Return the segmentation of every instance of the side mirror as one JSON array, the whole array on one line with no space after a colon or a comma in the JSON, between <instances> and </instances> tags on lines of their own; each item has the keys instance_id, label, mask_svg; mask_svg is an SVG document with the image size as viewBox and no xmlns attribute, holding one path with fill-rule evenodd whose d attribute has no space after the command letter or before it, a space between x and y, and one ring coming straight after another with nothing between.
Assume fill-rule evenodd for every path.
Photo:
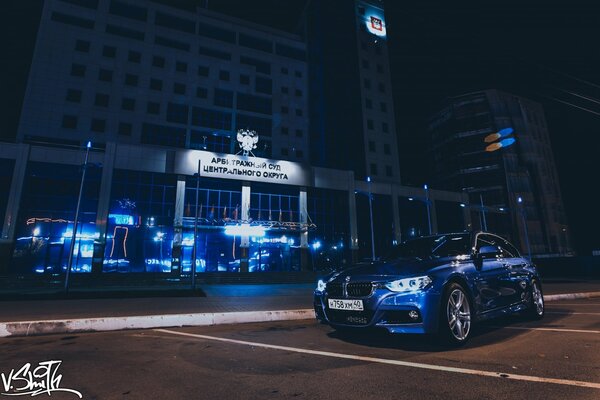
<instances>
[{"instance_id":1,"label":"side mirror","mask_svg":"<svg viewBox=\"0 0 600 400\"><path fill-rule=\"evenodd\" d=\"M497 247L493 246L482 246L479 250L476 256L480 259L484 259L495 258L499 253L499 251Z\"/></svg>"}]
</instances>

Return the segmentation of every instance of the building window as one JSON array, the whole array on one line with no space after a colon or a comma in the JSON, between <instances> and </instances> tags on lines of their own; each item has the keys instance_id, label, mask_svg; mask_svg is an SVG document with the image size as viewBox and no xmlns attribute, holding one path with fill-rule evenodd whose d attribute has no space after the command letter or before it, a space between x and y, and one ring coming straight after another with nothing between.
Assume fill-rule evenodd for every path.
<instances>
[{"instance_id":1,"label":"building window","mask_svg":"<svg viewBox=\"0 0 600 400\"><path fill-rule=\"evenodd\" d=\"M184 95L186 91L186 87L184 84L180 83L174 83L173 90L174 93L177 94Z\"/></svg>"},{"instance_id":2,"label":"building window","mask_svg":"<svg viewBox=\"0 0 600 400\"><path fill-rule=\"evenodd\" d=\"M141 53L136 51L129 51L128 54L128 61L131 62L136 63L140 63L141 61Z\"/></svg>"},{"instance_id":3,"label":"building window","mask_svg":"<svg viewBox=\"0 0 600 400\"><path fill-rule=\"evenodd\" d=\"M287 67L282 67L281 69L281 73L285 75L288 75L289 72Z\"/></svg>"},{"instance_id":4,"label":"building window","mask_svg":"<svg viewBox=\"0 0 600 400\"><path fill-rule=\"evenodd\" d=\"M288 148L282 148L281 151L281 155L283 156L287 156L289 155L289 151Z\"/></svg>"},{"instance_id":5,"label":"building window","mask_svg":"<svg viewBox=\"0 0 600 400\"><path fill-rule=\"evenodd\" d=\"M219 73L219 79L223 81L229 81L230 79L230 75L229 71L224 70L220 70Z\"/></svg>"},{"instance_id":6,"label":"building window","mask_svg":"<svg viewBox=\"0 0 600 400\"><path fill-rule=\"evenodd\" d=\"M100 81L107 82L112 82L113 76L113 72L109 70L104 69L100 69L99 72L98 78Z\"/></svg>"},{"instance_id":7,"label":"building window","mask_svg":"<svg viewBox=\"0 0 600 400\"><path fill-rule=\"evenodd\" d=\"M374 127L374 125L373 120L369 119L367 119L367 128L372 130Z\"/></svg>"},{"instance_id":8,"label":"building window","mask_svg":"<svg viewBox=\"0 0 600 400\"><path fill-rule=\"evenodd\" d=\"M295 116L301 117L303 114L303 110L301 109L296 109L295 114L297 115Z\"/></svg>"},{"instance_id":9,"label":"building window","mask_svg":"<svg viewBox=\"0 0 600 400\"><path fill-rule=\"evenodd\" d=\"M198 70L197 72L198 76L207 77L209 76L209 67L200 65L198 66Z\"/></svg>"},{"instance_id":10,"label":"building window","mask_svg":"<svg viewBox=\"0 0 600 400\"><path fill-rule=\"evenodd\" d=\"M382 125L382 132L387 133L388 133L389 130L388 125L387 123L383 122Z\"/></svg>"},{"instance_id":11,"label":"building window","mask_svg":"<svg viewBox=\"0 0 600 400\"><path fill-rule=\"evenodd\" d=\"M369 67L369 63L368 60L364 59L362 59L362 67L366 69L370 68Z\"/></svg>"},{"instance_id":12,"label":"building window","mask_svg":"<svg viewBox=\"0 0 600 400\"><path fill-rule=\"evenodd\" d=\"M176 71L179 72L185 73L187 72L188 64L184 62L178 61L176 63Z\"/></svg>"},{"instance_id":13,"label":"building window","mask_svg":"<svg viewBox=\"0 0 600 400\"><path fill-rule=\"evenodd\" d=\"M282 106L281 109L282 114L288 114L289 112L289 108L286 106Z\"/></svg>"},{"instance_id":14,"label":"building window","mask_svg":"<svg viewBox=\"0 0 600 400\"><path fill-rule=\"evenodd\" d=\"M72 89L68 89L67 92L66 97L66 101L77 103L81 103L82 91L80 90Z\"/></svg>"},{"instance_id":15,"label":"building window","mask_svg":"<svg viewBox=\"0 0 600 400\"><path fill-rule=\"evenodd\" d=\"M76 51L84 53L88 53L90 49L90 43L89 41L81 40L77 40L75 44L75 51Z\"/></svg>"},{"instance_id":16,"label":"building window","mask_svg":"<svg viewBox=\"0 0 600 400\"><path fill-rule=\"evenodd\" d=\"M98 119L94 118L91 122L91 131L95 132L99 132L101 133L105 132L106 126L106 120L104 119Z\"/></svg>"},{"instance_id":17,"label":"building window","mask_svg":"<svg viewBox=\"0 0 600 400\"><path fill-rule=\"evenodd\" d=\"M303 158L303 151L298 149L296 149L295 154L297 158Z\"/></svg>"},{"instance_id":18,"label":"building window","mask_svg":"<svg viewBox=\"0 0 600 400\"><path fill-rule=\"evenodd\" d=\"M161 80L152 78L150 81L150 86L149 86L151 90L160 91L162 90L163 85L163 81Z\"/></svg>"},{"instance_id":19,"label":"building window","mask_svg":"<svg viewBox=\"0 0 600 400\"><path fill-rule=\"evenodd\" d=\"M376 46L375 48L375 52L377 55L381 55L381 48L380 46Z\"/></svg>"},{"instance_id":20,"label":"building window","mask_svg":"<svg viewBox=\"0 0 600 400\"><path fill-rule=\"evenodd\" d=\"M360 15L365 15L365 8L361 6L362 7L358 7L358 11Z\"/></svg>"},{"instance_id":21,"label":"building window","mask_svg":"<svg viewBox=\"0 0 600 400\"><path fill-rule=\"evenodd\" d=\"M111 58L115 58L116 56L116 48L112 46L105 46L104 45L102 54L104 57Z\"/></svg>"},{"instance_id":22,"label":"building window","mask_svg":"<svg viewBox=\"0 0 600 400\"><path fill-rule=\"evenodd\" d=\"M95 94L95 98L94 105L100 107L108 107L109 105L109 95L100 93Z\"/></svg>"},{"instance_id":23,"label":"building window","mask_svg":"<svg viewBox=\"0 0 600 400\"><path fill-rule=\"evenodd\" d=\"M377 165L373 163L371 163L370 166L370 171L371 175L377 175L378 173L377 169Z\"/></svg>"},{"instance_id":24,"label":"building window","mask_svg":"<svg viewBox=\"0 0 600 400\"><path fill-rule=\"evenodd\" d=\"M301 78L302 76L302 72L300 71L295 71L295 77L297 78Z\"/></svg>"},{"instance_id":25,"label":"building window","mask_svg":"<svg viewBox=\"0 0 600 400\"><path fill-rule=\"evenodd\" d=\"M368 46L366 42L361 42L361 49L365 51L368 51Z\"/></svg>"},{"instance_id":26,"label":"building window","mask_svg":"<svg viewBox=\"0 0 600 400\"><path fill-rule=\"evenodd\" d=\"M258 75L255 79L255 89L257 93L272 94L272 80L268 78L258 77Z\"/></svg>"},{"instance_id":27,"label":"building window","mask_svg":"<svg viewBox=\"0 0 600 400\"><path fill-rule=\"evenodd\" d=\"M284 135L288 135L289 133L289 128L285 127L282 127L281 130L281 134Z\"/></svg>"},{"instance_id":28,"label":"building window","mask_svg":"<svg viewBox=\"0 0 600 400\"><path fill-rule=\"evenodd\" d=\"M391 154L391 149L389 144L384 144L384 154L389 155Z\"/></svg>"},{"instance_id":29,"label":"building window","mask_svg":"<svg viewBox=\"0 0 600 400\"><path fill-rule=\"evenodd\" d=\"M300 89L296 89L295 92L295 96L298 97L302 97L302 91Z\"/></svg>"},{"instance_id":30,"label":"building window","mask_svg":"<svg viewBox=\"0 0 600 400\"><path fill-rule=\"evenodd\" d=\"M383 102L381 103L380 104L380 108L382 112L387 113L387 104Z\"/></svg>"},{"instance_id":31,"label":"building window","mask_svg":"<svg viewBox=\"0 0 600 400\"><path fill-rule=\"evenodd\" d=\"M281 92L284 94L288 94L289 90L289 88L285 86L282 86L281 88Z\"/></svg>"},{"instance_id":32,"label":"building window","mask_svg":"<svg viewBox=\"0 0 600 400\"><path fill-rule=\"evenodd\" d=\"M71 71L71 76L82 77L86 76L85 75L86 69L85 65L77 64L72 64Z\"/></svg>"},{"instance_id":33,"label":"building window","mask_svg":"<svg viewBox=\"0 0 600 400\"><path fill-rule=\"evenodd\" d=\"M130 123L120 122L118 128L118 134L124 136L131 136L132 132L132 124Z\"/></svg>"},{"instance_id":34,"label":"building window","mask_svg":"<svg viewBox=\"0 0 600 400\"><path fill-rule=\"evenodd\" d=\"M381 83L379 83L378 88L381 93L385 93L386 91L385 84Z\"/></svg>"},{"instance_id":35,"label":"building window","mask_svg":"<svg viewBox=\"0 0 600 400\"><path fill-rule=\"evenodd\" d=\"M300 129L296 129L296 134L295 132L296 137L302 137L303 135L303 131Z\"/></svg>"},{"instance_id":36,"label":"building window","mask_svg":"<svg viewBox=\"0 0 600 400\"><path fill-rule=\"evenodd\" d=\"M226 90L219 89L215 89L214 92L214 97L213 101L215 106L225 107L229 108L233 107L233 92Z\"/></svg>"},{"instance_id":37,"label":"building window","mask_svg":"<svg viewBox=\"0 0 600 400\"><path fill-rule=\"evenodd\" d=\"M377 64L376 67L378 73L382 73L384 72L383 65L379 64Z\"/></svg>"},{"instance_id":38,"label":"building window","mask_svg":"<svg viewBox=\"0 0 600 400\"><path fill-rule=\"evenodd\" d=\"M390 177L394 176L393 175L392 167L390 165L386 165L386 176Z\"/></svg>"},{"instance_id":39,"label":"building window","mask_svg":"<svg viewBox=\"0 0 600 400\"><path fill-rule=\"evenodd\" d=\"M240 84L249 85L250 83L250 77L247 75L242 74L241 76L240 74Z\"/></svg>"},{"instance_id":40,"label":"building window","mask_svg":"<svg viewBox=\"0 0 600 400\"><path fill-rule=\"evenodd\" d=\"M196 97L201 98L207 99L208 92L206 88L202 87L197 87L196 93Z\"/></svg>"},{"instance_id":41,"label":"building window","mask_svg":"<svg viewBox=\"0 0 600 400\"><path fill-rule=\"evenodd\" d=\"M123 110L130 111L134 111L135 107L135 100L132 98L123 98L122 101L121 107Z\"/></svg>"},{"instance_id":42,"label":"building window","mask_svg":"<svg viewBox=\"0 0 600 400\"><path fill-rule=\"evenodd\" d=\"M154 56L153 59L152 64L154 67L163 68L165 67L165 58L158 56Z\"/></svg>"},{"instance_id":43,"label":"building window","mask_svg":"<svg viewBox=\"0 0 600 400\"><path fill-rule=\"evenodd\" d=\"M376 150L375 142L371 141L368 142L368 147L370 152L375 152Z\"/></svg>"},{"instance_id":44,"label":"building window","mask_svg":"<svg viewBox=\"0 0 600 400\"><path fill-rule=\"evenodd\" d=\"M363 83L365 88L368 89L370 89L371 85L371 83L369 79L364 79Z\"/></svg>"},{"instance_id":45,"label":"building window","mask_svg":"<svg viewBox=\"0 0 600 400\"><path fill-rule=\"evenodd\" d=\"M156 102L148 102L147 105L147 112L148 114L157 115L160 113L160 104Z\"/></svg>"},{"instance_id":46,"label":"building window","mask_svg":"<svg viewBox=\"0 0 600 400\"><path fill-rule=\"evenodd\" d=\"M366 98L365 101L365 105L366 109L372 109L372 100L368 98Z\"/></svg>"},{"instance_id":47,"label":"building window","mask_svg":"<svg viewBox=\"0 0 600 400\"><path fill-rule=\"evenodd\" d=\"M77 117L73 115L64 115L62 121L62 128L69 129L76 129L77 127Z\"/></svg>"},{"instance_id":48,"label":"building window","mask_svg":"<svg viewBox=\"0 0 600 400\"><path fill-rule=\"evenodd\" d=\"M136 75L130 74L126 74L125 77L125 85L137 87L138 85L138 76Z\"/></svg>"}]
</instances>

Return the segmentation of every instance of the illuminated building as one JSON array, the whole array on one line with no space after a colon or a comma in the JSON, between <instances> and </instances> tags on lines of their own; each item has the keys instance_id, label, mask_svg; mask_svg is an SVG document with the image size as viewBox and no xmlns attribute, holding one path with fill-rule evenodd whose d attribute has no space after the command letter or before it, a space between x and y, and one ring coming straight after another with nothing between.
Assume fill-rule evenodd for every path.
<instances>
[{"instance_id":1,"label":"illuminated building","mask_svg":"<svg viewBox=\"0 0 600 400\"><path fill-rule=\"evenodd\" d=\"M434 169L434 185L447 190L462 190L469 193L475 228L487 226L488 230L504 234L520 244L523 251L527 252L523 215L524 211L532 254L571 254L570 234L560 193L559 184L543 108L538 102L497 90L486 90L457 96L447 99L442 109L430 118L429 128L433 141ZM481 214L482 202L486 213ZM520 196L524 202L517 202Z\"/></svg>"}]
</instances>

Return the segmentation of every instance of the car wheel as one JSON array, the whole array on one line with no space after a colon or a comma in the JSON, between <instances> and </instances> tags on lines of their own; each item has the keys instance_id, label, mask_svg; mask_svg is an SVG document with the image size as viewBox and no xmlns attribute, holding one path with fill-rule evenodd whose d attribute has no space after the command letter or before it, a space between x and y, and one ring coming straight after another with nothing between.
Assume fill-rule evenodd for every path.
<instances>
[{"instance_id":1,"label":"car wheel","mask_svg":"<svg viewBox=\"0 0 600 400\"><path fill-rule=\"evenodd\" d=\"M443 341L448 344L453 345L462 345L469 339L472 329L472 309L471 302L463 286L457 283L451 283L444 292L441 305L440 314L440 334Z\"/></svg>"},{"instance_id":2,"label":"car wheel","mask_svg":"<svg viewBox=\"0 0 600 400\"><path fill-rule=\"evenodd\" d=\"M531 319L539 320L543 318L545 313L545 306L544 302L543 293L541 289L541 286L538 281L534 279L531 283L530 287L529 298L529 306L527 312L527 316Z\"/></svg>"}]
</instances>

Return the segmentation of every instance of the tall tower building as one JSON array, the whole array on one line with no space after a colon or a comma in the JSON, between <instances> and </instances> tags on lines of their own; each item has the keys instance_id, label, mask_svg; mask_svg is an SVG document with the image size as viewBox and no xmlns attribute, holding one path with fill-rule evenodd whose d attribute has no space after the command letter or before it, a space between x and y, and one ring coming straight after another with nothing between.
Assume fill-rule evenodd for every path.
<instances>
[{"instance_id":1,"label":"tall tower building","mask_svg":"<svg viewBox=\"0 0 600 400\"><path fill-rule=\"evenodd\" d=\"M538 102L497 90L487 90L448 98L443 108L431 118L429 126L433 141L434 171L434 187L450 190L461 190L469 193L476 227L504 234L521 244L522 251L535 254L552 253L571 253L570 234L561 197L559 183L543 108Z\"/></svg>"},{"instance_id":2,"label":"tall tower building","mask_svg":"<svg viewBox=\"0 0 600 400\"><path fill-rule=\"evenodd\" d=\"M399 182L400 176L388 51L385 16L382 1L353 1L335 0L331 1L312 1L308 8L307 31L309 55L310 91L310 135L311 157L313 164L326 167L352 169L359 180L369 176L375 181Z\"/></svg>"}]
</instances>

